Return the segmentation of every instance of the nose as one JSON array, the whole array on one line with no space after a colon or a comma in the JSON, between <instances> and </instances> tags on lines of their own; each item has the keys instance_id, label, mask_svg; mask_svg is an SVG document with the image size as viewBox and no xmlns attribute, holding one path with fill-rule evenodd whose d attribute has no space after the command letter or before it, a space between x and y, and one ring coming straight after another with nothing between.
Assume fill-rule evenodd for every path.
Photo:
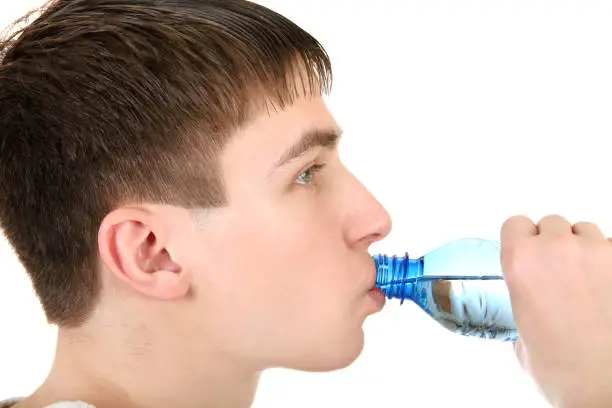
<instances>
[{"instance_id":1,"label":"nose","mask_svg":"<svg viewBox=\"0 0 612 408\"><path fill-rule=\"evenodd\" d=\"M386 210L382 205L367 189L364 185L351 174L351 177L353 181L351 190L344 193L345 207L349 209L345 219L345 239L350 246L361 249L366 249L374 243L383 239L390 233L392 226L392 221L390 216Z\"/></svg>"}]
</instances>

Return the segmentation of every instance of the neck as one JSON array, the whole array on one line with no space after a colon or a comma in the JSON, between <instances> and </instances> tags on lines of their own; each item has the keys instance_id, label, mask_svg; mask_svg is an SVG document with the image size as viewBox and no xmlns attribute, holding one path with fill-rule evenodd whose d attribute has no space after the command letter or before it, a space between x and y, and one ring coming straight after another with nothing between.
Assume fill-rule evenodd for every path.
<instances>
[{"instance_id":1,"label":"neck","mask_svg":"<svg viewBox=\"0 0 612 408\"><path fill-rule=\"evenodd\" d=\"M46 382L32 397L33 404L41 406L63 400L81 400L100 408L119 406L130 408L146 408L167 407L183 408L210 407L247 408L253 403L260 372L246 367L230 356L220 351L198 349L197 359L177 338L169 339L160 333L156 336L146 336L140 341L134 340L133 332L118 337L119 326L106 327L107 332L82 329L59 329L56 358Z\"/></svg>"}]
</instances>

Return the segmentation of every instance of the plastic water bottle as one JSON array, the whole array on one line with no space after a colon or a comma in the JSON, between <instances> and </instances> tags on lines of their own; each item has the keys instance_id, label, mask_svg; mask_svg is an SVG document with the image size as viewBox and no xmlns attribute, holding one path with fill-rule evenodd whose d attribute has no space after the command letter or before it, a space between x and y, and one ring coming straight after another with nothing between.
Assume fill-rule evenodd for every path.
<instances>
[{"instance_id":1,"label":"plastic water bottle","mask_svg":"<svg viewBox=\"0 0 612 408\"><path fill-rule=\"evenodd\" d=\"M507 341L516 341L518 337L508 290L503 277L500 259L501 246L498 242L473 238L466 238L453 241L417 259L410 259L407 253L403 257L382 255L374 255L377 271L377 285L388 299L399 299L402 304L406 298L415 303L444 327L456 333L469 336Z\"/></svg>"}]
</instances>

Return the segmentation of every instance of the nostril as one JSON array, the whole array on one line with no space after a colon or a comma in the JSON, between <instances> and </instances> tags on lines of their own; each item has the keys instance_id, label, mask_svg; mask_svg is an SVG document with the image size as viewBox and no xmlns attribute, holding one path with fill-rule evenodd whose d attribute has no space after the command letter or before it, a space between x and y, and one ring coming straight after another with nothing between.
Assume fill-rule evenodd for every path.
<instances>
[{"instance_id":1,"label":"nostril","mask_svg":"<svg viewBox=\"0 0 612 408\"><path fill-rule=\"evenodd\" d=\"M384 234L376 232L377 233L372 233L365 237L365 241L369 243L367 244L371 244L380 240L383 238L384 238Z\"/></svg>"}]
</instances>

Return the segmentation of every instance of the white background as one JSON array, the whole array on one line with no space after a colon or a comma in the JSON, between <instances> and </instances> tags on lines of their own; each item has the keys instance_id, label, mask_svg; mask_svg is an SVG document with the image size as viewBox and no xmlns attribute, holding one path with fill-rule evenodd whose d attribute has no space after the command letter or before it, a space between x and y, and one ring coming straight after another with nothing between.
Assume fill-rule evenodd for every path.
<instances>
[{"instance_id":1,"label":"white background","mask_svg":"<svg viewBox=\"0 0 612 408\"><path fill-rule=\"evenodd\" d=\"M336 79L329 105L347 134L341 146L344 160L387 208L395 221L390 237L372 247L372 252L405 253L417 257L452 239L471 236L498 239L501 223L512 214L524 213L536 219L549 213L560 213L573 222L581 220L596 221L608 236L612 231L612 195L609 190L608 142L612 129L612 24L612 3L584 0L503 2L487 0L387 1L323 0L295 1L260 1L291 18L318 38L331 53ZM366 320L366 346L362 357L348 369L330 373L303 373L278 370L265 373L254 407L323 407L378 406L409 407L546 407L529 378L520 371L508 344L465 338L446 332L411 304L398 305L391 301L383 312ZM30 284L4 240L0 244L0 398L27 394L45 377L53 355L55 328L47 326ZM0 11L2 27L40 1L1 2Z\"/></svg>"}]
</instances>

